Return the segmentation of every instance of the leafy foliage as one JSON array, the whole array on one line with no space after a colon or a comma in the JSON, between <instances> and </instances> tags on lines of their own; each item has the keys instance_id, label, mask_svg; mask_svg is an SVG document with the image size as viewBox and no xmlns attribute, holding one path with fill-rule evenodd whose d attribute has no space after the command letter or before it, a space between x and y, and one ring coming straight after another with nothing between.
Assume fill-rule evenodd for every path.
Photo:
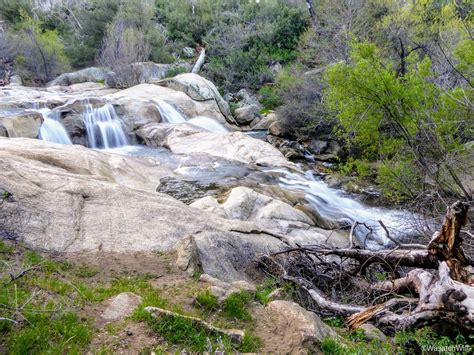
<instances>
[{"instance_id":1,"label":"leafy foliage","mask_svg":"<svg viewBox=\"0 0 474 355\"><path fill-rule=\"evenodd\" d=\"M414 53L407 58L406 72L402 77L390 62L383 58L380 50L376 45L366 42L353 42L351 54L352 64L339 63L332 66L327 70L326 76L329 86L327 98L328 107L337 114L341 128L340 135L346 139L349 145L357 145L363 149L362 159L370 160L381 159L384 163L378 173L382 175L379 181L394 190L395 194L402 198L413 198L423 192L425 176L431 179L439 189L460 196L468 194L457 175L462 167L456 165L456 156L463 152L463 143L458 134L458 122L453 120L449 109L450 95L428 80L433 75L430 58L426 57L420 60ZM398 180L397 184L390 176ZM469 114L464 111L463 116Z\"/></svg>"}]
</instances>

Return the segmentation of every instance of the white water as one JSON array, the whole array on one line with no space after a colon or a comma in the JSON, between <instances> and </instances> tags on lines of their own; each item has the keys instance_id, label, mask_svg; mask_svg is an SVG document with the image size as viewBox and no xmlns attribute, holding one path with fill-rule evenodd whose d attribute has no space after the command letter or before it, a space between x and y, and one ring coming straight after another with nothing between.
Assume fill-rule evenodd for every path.
<instances>
[{"instance_id":1,"label":"white water","mask_svg":"<svg viewBox=\"0 0 474 355\"><path fill-rule=\"evenodd\" d=\"M199 116L191 119L187 121L189 123L195 126L202 128L211 132L221 133L225 133L229 131L222 124L211 118L203 116Z\"/></svg>"},{"instance_id":2,"label":"white water","mask_svg":"<svg viewBox=\"0 0 474 355\"><path fill-rule=\"evenodd\" d=\"M91 104L87 104L83 116L83 120L86 128L88 144L90 148L111 148L123 146L128 144L128 140L124 130L122 122L116 113L114 107L110 104L106 104L105 106L97 108L93 108Z\"/></svg>"},{"instance_id":3,"label":"white water","mask_svg":"<svg viewBox=\"0 0 474 355\"><path fill-rule=\"evenodd\" d=\"M365 206L356 200L343 196L341 191L328 187L324 182L316 180L311 172L308 172L304 175L290 173L286 171L272 170L284 173L285 177L280 177L280 186L289 190L302 192L305 194L305 198L313 209L319 212L321 216L341 223L350 225L355 221L364 223L372 229L371 240L361 241L370 231L363 226L358 226L355 231L355 235L361 243L365 243L369 247L376 248L382 245L386 246L390 244L390 240L386 236L386 232L377 221L381 220L390 232L391 237L398 239L404 237L416 235L417 231L413 227L413 215L406 212Z\"/></svg>"},{"instance_id":4,"label":"white water","mask_svg":"<svg viewBox=\"0 0 474 355\"><path fill-rule=\"evenodd\" d=\"M43 122L40 128L39 137L40 139L45 141L63 144L72 144L71 140L65 128L60 121L59 113L46 108L37 110L43 115Z\"/></svg>"},{"instance_id":5,"label":"white water","mask_svg":"<svg viewBox=\"0 0 474 355\"><path fill-rule=\"evenodd\" d=\"M181 123L186 122L186 118L180 113L171 105L164 101L159 99L155 99L156 106L159 112L163 122L172 123Z\"/></svg>"}]
</instances>

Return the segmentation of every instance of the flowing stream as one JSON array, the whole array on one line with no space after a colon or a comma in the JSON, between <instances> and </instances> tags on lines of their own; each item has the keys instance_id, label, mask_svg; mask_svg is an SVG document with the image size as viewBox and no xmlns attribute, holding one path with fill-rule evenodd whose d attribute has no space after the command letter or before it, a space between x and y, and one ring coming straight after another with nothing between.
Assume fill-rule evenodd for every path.
<instances>
[{"instance_id":1,"label":"flowing stream","mask_svg":"<svg viewBox=\"0 0 474 355\"><path fill-rule=\"evenodd\" d=\"M128 139L123 127L122 121L116 113L114 107L110 104L97 108L93 108L93 106L87 103L83 116L83 120L86 128L88 144L90 148L112 148L128 145Z\"/></svg>"},{"instance_id":2,"label":"flowing stream","mask_svg":"<svg viewBox=\"0 0 474 355\"><path fill-rule=\"evenodd\" d=\"M224 133L228 132L228 129L214 119L207 117L203 116L199 116L192 118L188 120L177 110L170 104L164 101L159 99L155 99L156 106L158 110L163 121L167 123L177 124L182 123L188 123L195 126L205 129L205 130L217 133Z\"/></svg>"},{"instance_id":3,"label":"flowing stream","mask_svg":"<svg viewBox=\"0 0 474 355\"><path fill-rule=\"evenodd\" d=\"M413 236L419 235L420 231L416 228L414 221L419 217L405 211L393 210L366 206L351 197L345 196L343 192L329 187L325 182L316 179L312 173L308 171L304 174L291 173L283 169L271 170L283 173L280 179L280 186L285 189L292 191L297 191L305 194L305 198L313 209L319 212L322 217L336 221L341 225L349 226L356 222L360 223L354 231L359 243L364 244L370 248L375 248L392 244L380 222L384 224L392 238L399 240L407 239Z\"/></svg>"},{"instance_id":4,"label":"flowing stream","mask_svg":"<svg viewBox=\"0 0 474 355\"><path fill-rule=\"evenodd\" d=\"M65 128L62 124L60 120L59 113L51 110L47 108L37 109L43 116L43 122L40 128L39 137L40 139L45 141L63 144L72 144L71 140Z\"/></svg>"}]
</instances>

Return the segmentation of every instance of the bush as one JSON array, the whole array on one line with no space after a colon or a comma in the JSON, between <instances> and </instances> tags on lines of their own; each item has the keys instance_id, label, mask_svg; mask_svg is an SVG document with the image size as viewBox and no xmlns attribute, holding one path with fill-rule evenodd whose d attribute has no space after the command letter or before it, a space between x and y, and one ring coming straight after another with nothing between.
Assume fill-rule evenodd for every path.
<instances>
[{"instance_id":1,"label":"bush","mask_svg":"<svg viewBox=\"0 0 474 355\"><path fill-rule=\"evenodd\" d=\"M336 123L333 115L330 114L323 103L323 92L325 88L324 82L320 74L316 75L307 75L296 69L292 74L279 75L277 82L283 103L277 110L278 115L281 120L282 129L284 134L291 137L300 137L304 135L320 137L326 135L331 135L334 129Z\"/></svg>"},{"instance_id":2,"label":"bush","mask_svg":"<svg viewBox=\"0 0 474 355\"><path fill-rule=\"evenodd\" d=\"M41 28L42 22L32 18L22 11L22 22L19 31L13 34L13 40L16 44L16 55L15 64L19 73L24 80L32 82L45 83L51 80L59 74L69 69L69 62L64 51L64 45L60 39L56 30L49 30L43 31Z\"/></svg>"}]
</instances>

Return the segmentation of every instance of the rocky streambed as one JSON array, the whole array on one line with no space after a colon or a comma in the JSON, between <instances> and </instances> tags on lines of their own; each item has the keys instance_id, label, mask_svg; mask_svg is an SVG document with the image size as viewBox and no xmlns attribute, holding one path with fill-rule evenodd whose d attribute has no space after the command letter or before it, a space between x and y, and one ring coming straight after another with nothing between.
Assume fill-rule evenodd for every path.
<instances>
[{"instance_id":1,"label":"rocky streambed","mask_svg":"<svg viewBox=\"0 0 474 355\"><path fill-rule=\"evenodd\" d=\"M5 198L2 207L2 222L11 239L20 238L35 249L68 254L89 253L126 253L156 251L177 251L179 267L192 273L197 270L226 281L251 279L254 257L261 253L280 249L289 243L327 245L341 247L349 245L349 229L355 221L363 223L355 232L359 242L374 248L390 243L377 220L381 220L398 237L417 235L417 231L405 225L410 216L405 212L365 206L353 198L328 186L303 167L289 162L280 151L262 139L242 132L230 112L229 106L212 83L195 74L182 74L174 77L121 90L111 89L99 83L81 83L68 86L53 86L38 89L12 85L0 89L0 144L0 188Z\"/></svg>"}]
</instances>

